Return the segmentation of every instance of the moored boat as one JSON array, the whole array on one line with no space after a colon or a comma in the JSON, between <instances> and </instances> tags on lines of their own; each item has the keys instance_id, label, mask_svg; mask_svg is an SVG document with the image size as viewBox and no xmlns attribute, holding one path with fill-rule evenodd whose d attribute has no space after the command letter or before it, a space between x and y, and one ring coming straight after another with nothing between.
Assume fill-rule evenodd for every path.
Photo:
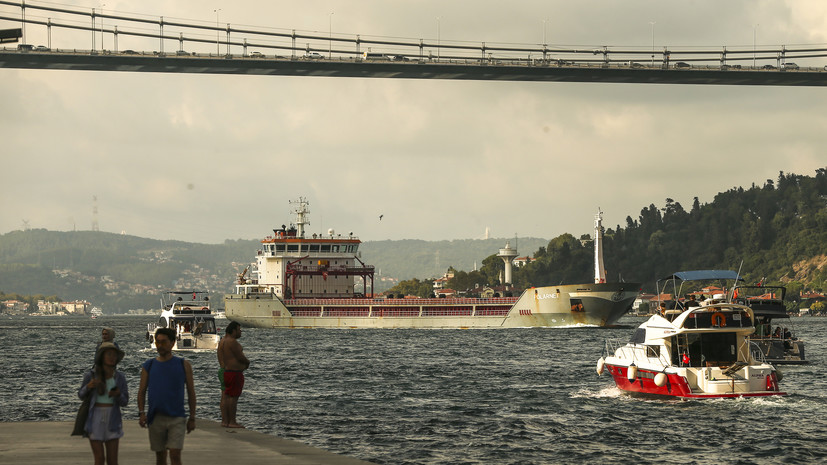
<instances>
[{"instance_id":1,"label":"moored boat","mask_svg":"<svg viewBox=\"0 0 827 465\"><path fill-rule=\"evenodd\" d=\"M173 328L176 332L176 341L172 349L174 351L213 351L217 349L220 337L217 333L214 316L211 311L208 292L199 291L168 291L163 294L161 300L162 310L158 323L149 323L147 327L146 338L151 349L154 343L154 334L157 328L162 327Z\"/></svg>"},{"instance_id":2,"label":"moored boat","mask_svg":"<svg viewBox=\"0 0 827 465\"><path fill-rule=\"evenodd\" d=\"M748 306L754 311L756 331L749 337L760 349L767 361L774 364L806 364L805 349L805 342L798 337L791 319L784 304L787 289L783 286L754 285L756 286L740 285L735 288L734 295L734 301Z\"/></svg>"},{"instance_id":3,"label":"moored boat","mask_svg":"<svg viewBox=\"0 0 827 465\"><path fill-rule=\"evenodd\" d=\"M697 306L673 309L661 314L653 315L637 329L628 343L606 340L603 356L597 362L598 375L608 370L618 388L631 393L673 397L696 398L749 397L786 395L779 387L779 376L773 365L766 361L760 349L749 341L755 329L753 310L747 306L731 302L721 294L696 303ZM712 274L737 279L735 272L710 271L677 273L667 278L672 280Z\"/></svg>"},{"instance_id":4,"label":"moored boat","mask_svg":"<svg viewBox=\"0 0 827 465\"><path fill-rule=\"evenodd\" d=\"M594 283L548 286L527 289L518 296L501 296L486 298L382 298L372 296L374 267L359 260L358 251L361 241L351 233L344 237L329 230L327 235L319 234L305 235L308 202L300 198L294 210L297 217L294 225L273 230L273 235L265 238L254 263L240 274L235 293L225 295L225 310L227 318L248 326L268 328L461 328L540 327L577 325L607 326L615 324L620 317L628 311L639 290L639 283L606 283L602 262L602 230L600 213L596 217L595 262L597 271ZM507 247L500 250L501 256L514 258L516 251ZM356 291L355 284L361 284L360 290ZM506 261L507 277L510 262Z\"/></svg>"}]
</instances>

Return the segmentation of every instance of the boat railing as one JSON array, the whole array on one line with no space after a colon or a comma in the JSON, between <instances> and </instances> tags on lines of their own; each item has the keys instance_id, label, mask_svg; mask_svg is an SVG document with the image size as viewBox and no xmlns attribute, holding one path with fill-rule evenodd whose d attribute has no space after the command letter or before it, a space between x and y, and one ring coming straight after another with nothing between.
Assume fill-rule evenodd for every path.
<instances>
[{"instance_id":1,"label":"boat railing","mask_svg":"<svg viewBox=\"0 0 827 465\"><path fill-rule=\"evenodd\" d=\"M760 345L753 341L749 341L749 347L750 355L751 359L762 364L767 363L766 360L765 355Z\"/></svg>"},{"instance_id":2,"label":"boat railing","mask_svg":"<svg viewBox=\"0 0 827 465\"><path fill-rule=\"evenodd\" d=\"M649 349L657 346L652 346L636 343L632 344L628 344L620 340L614 339L606 339L604 345L603 357L620 355L624 358L640 363L641 362L651 363L652 359L656 359L663 367L671 365L665 354L659 351L657 354L651 354Z\"/></svg>"}]
</instances>

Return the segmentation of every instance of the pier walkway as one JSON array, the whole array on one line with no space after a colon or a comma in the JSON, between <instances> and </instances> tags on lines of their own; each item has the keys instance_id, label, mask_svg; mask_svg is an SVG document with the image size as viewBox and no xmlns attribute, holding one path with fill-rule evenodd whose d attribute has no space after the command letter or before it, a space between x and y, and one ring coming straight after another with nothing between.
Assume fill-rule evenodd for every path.
<instances>
[{"instance_id":1,"label":"pier walkway","mask_svg":"<svg viewBox=\"0 0 827 465\"><path fill-rule=\"evenodd\" d=\"M256 465L260 464L335 465L370 464L364 461L331 453L299 442L244 429L223 429L217 421L197 420L197 430L187 435L182 455L183 463L206 465ZM70 435L74 422L0 422L0 463L9 464L30 463L44 465L57 465L88 464L93 462L92 454L88 439ZM124 421L124 435L119 444L119 463L155 463L155 454L150 449L146 430L139 427L137 420Z\"/></svg>"}]
</instances>

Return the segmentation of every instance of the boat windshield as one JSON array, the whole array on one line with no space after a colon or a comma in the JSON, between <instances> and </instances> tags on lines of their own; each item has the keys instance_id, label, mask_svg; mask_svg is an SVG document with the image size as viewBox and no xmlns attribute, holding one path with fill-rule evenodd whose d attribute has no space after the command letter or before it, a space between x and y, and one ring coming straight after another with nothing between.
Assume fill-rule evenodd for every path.
<instances>
[{"instance_id":1,"label":"boat windshield","mask_svg":"<svg viewBox=\"0 0 827 465\"><path fill-rule=\"evenodd\" d=\"M737 361L737 352L736 335L733 331L725 333L686 333L673 337L672 346L680 349L672 352L672 363L676 365L688 366L682 359L684 354L688 355L689 361L689 366L695 367L718 366L730 365Z\"/></svg>"}]
</instances>

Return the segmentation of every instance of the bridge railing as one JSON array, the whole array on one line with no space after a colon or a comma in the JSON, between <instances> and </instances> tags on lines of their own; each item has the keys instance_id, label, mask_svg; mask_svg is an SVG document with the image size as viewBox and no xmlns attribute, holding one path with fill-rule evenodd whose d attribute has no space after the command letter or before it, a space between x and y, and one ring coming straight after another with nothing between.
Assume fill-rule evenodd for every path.
<instances>
[{"instance_id":1,"label":"bridge railing","mask_svg":"<svg viewBox=\"0 0 827 465\"><path fill-rule=\"evenodd\" d=\"M678 68L739 69L738 64L747 69L762 68L768 64L776 69L791 70L783 65L793 61L827 57L827 48L806 46L790 48L782 45L757 49L749 47L664 47L656 48L592 46L576 47L542 44L521 44L423 39L399 39L375 36L332 33L304 32L293 29L254 28L192 20L166 19L162 16L128 15L92 9L66 8L43 2L0 0L0 20L22 23L26 44L26 25L46 28L50 50L52 28L59 28L89 32L92 36L92 49L97 49L94 35L108 35L112 41L114 53L118 53L118 37L129 37L158 40L157 56L236 57L250 57L249 49L254 49L257 59L262 50L272 52L271 59L332 59L358 61L387 61L516 66L591 66L647 68ZM189 46L216 45L216 54L183 53ZM177 44L177 50L165 52L165 45L168 41ZM371 60L366 52L381 58ZM62 46L61 51L77 48ZM21 11L19 16L14 14L16 7ZM241 53L230 53L233 48ZM150 27L157 27L156 33Z\"/></svg>"}]
</instances>

